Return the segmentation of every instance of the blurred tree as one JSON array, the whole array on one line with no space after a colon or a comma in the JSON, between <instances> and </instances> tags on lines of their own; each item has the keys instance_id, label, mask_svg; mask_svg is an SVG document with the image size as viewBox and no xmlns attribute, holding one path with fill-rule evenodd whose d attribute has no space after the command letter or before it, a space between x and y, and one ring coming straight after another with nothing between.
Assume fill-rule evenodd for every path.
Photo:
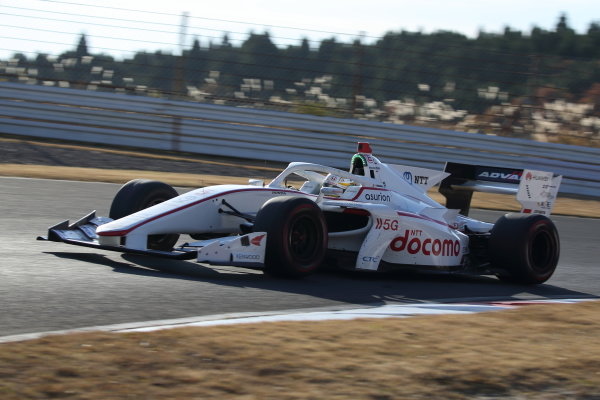
<instances>
[{"instance_id":1,"label":"blurred tree","mask_svg":"<svg viewBox=\"0 0 600 400\"><path fill-rule=\"evenodd\" d=\"M240 71L244 78L271 79L277 80L282 78L285 74L281 70L281 64L279 56L279 50L271 41L269 33L265 32L264 34L260 34L250 33L249 37L243 42L239 51L239 57Z\"/></svg>"},{"instance_id":2,"label":"blurred tree","mask_svg":"<svg viewBox=\"0 0 600 400\"><path fill-rule=\"evenodd\" d=\"M316 76L317 71L314 70L314 56L312 51L311 51L308 39L303 38L299 46L289 46L285 49L280 51L281 66L283 74L282 88L294 88L294 82L298 82L305 78L312 79Z\"/></svg>"},{"instance_id":3,"label":"blurred tree","mask_svg":"<svg viewBox=\"0 0 600 400\"><path fill-rule=\"evenodd\" d=\"M89 55L86 36L85 34L81 34L80 38L77 45L75 52L75 56L79 58Z\"/></svg>"},{"instance_id":4,"label":"blurred tree","mask_svg":"<svg viewBox=\"0 0 600 400\"><path fill-rule=\"evenodd\" d=\"M567 18L565 14L560 16L560 17L556 27L556 33L558 41L557 46L557 52L559 56L566 57L583 56L583 54L580 54L578 42L576 33L573 29L568 26Z\"/></svg>"},{"instance_id":5,"label":"blurred tree","mask_svg":"<svg viewBox=\"0 0 600 400\"><path fill-rule=\"evenodd\" d=\"M211 87L210 92L220 96L232 96L233 93L239 86L240 79L237 75L238 70L236 49L231 43L229 39L229 35L225 33L220 44L210 44L208 49L206 62L208 71L212 71L217 76L215 85Z\"/></svg>"},{"instance_id":6,"label":"blurred tree","mask_svg":"<svg viewBox=\"0 0 600 400\"><path fill-rule=\"evenodd\" d=\"M206 51L201 48L199 40L195 38L191 50L183 52L186 59L185 70L186 83L198 87L204 83L204 80L208 75L206 63Z\"/></svg>"}]
</instances>

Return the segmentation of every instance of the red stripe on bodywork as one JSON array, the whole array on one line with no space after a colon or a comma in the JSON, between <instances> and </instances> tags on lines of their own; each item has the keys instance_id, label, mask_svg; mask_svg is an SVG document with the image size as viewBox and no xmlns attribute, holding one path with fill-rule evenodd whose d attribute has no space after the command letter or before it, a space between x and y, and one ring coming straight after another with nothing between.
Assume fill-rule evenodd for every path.
<instances>
[{"instance_id":1,"label":"red stripe on bodywork","mask_svg":"<svg viewBox=\"0 0 600 400\"><path fill-rule=\"evenodd\" d=\"M263 188L248 188L246 189L239 189L221 193L202 199L166 212L153 217L139 223L128 229L115 231L110 231L98 233L99 236L124 236L128 234L134 230L148 223L158 219L177 212L202 203L222 196L240 192L249 191L271 191L284 192L299 193L296 191L292 191L283 189Z\"/></svg>"},{"instance_id":2,"label":"red stripe on bodywork","mask_svg":"<svg viewBox=\"0 0 600 400\"><path fill-rule=\"evenodd\" d=\"M350 208L346 208L343 210L343 214L349 214L365 216L369 216L370 214L371 213L366 210L362 209Z\"/></svg>"},{"instance_id":3,"label":"red stripe on bodywork","mask_svg":"<svg viewBox=\"0 0 600 400\"><path fill-rule=\"evenodd\" d=\"M398 211L397 214L400 216L408 217L426 220L438 224L454 229L454 228L445 222L436 220L429 217L411 213L403 212Z\"/></svg>"},{"instance_id":4,"label":"red stripe on bodywork","mask_svg":"<svg viewBox=\"0 0 600 400\"><path fill-rule=\"evenodd\" d=\"M362 194L365 190L380 191L389 191L388 189L369 187L361 187L357 193L353 198L348 200L349 201L356 201Z\"/></svg>"}]
</instances>

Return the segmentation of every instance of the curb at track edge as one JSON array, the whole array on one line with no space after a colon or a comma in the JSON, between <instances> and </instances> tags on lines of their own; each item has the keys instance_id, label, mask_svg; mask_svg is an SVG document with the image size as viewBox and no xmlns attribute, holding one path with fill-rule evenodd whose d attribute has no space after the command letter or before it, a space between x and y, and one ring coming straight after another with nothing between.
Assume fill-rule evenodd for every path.
<instances>
[{"instance_id":1,"label":"curb at track edge","mask_svg":"<svg viewBox=\"0 0 600 400\"><path fill-rule=\"evenodd\" d=\"M93 332L110 332L114 333L147 332L186 327L200 327L271 322L298 321L306 322L332 320L352 320L362 318L404 318L421 315L470 314L484 312L508 310L528 305L553 304L571 304L589 301L598 300L598 298L589 298L569 299L503 300L491 301L479 301L455 303L431 303L389 304L373 306L366 305L361 308L339 308L335 310L295 310L264 312L252 312L223 314L175 319L148 321L78 328L72 329L9 335L0 337L0 344L5 343L38 339L46 336Z\"/></svg>"}]
</instances>

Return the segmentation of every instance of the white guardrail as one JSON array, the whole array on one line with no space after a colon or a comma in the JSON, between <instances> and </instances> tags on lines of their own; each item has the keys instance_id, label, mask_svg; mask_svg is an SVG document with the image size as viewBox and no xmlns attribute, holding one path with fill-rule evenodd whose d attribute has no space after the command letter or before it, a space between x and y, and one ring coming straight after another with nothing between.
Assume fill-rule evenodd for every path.
<instances>
[{"instance_id":1,"label":"white guardrail","mask_svg":"<svg viewBox=\"0 0 600 400\"><path fill-rule=\"evenodd\" d=\"M332 118L228 106L224 106L111 93L0 82L0 133L143 148L161 149L242 158L285 162L294 161L305 161L346 168L358 141L370 141L378 157L387 162L442 169L446 161L517 168L526 168L552 171L564 176L561 193L596 197L600 197L600 149L577 146L536 142L528 140L367 121Z\"/></svg>"}]
</instances>

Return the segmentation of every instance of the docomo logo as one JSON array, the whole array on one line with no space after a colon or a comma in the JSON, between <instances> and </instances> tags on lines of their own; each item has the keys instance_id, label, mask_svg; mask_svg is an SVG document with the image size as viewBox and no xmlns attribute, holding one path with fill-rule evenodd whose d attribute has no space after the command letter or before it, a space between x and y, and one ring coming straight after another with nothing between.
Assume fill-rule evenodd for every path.
<instances>
[{"instance_id":1,"label":"docomo logo","mask_svg":"<svg viewBox=\"0 0 600 400\"><path fill-rule=\"evenodd\" d=\"M405 230L404 235L395 238L390 244L391 250L399 252L406 250L409 254L416 254L420 253L427 256L431 255L438 256L460 256L461 245L459 240L443 239L445 240L428 238L423 240L419 237L411 237L409 230ZM420 234L420 230L416 232Z\"/></svg>"}]
</instances>

